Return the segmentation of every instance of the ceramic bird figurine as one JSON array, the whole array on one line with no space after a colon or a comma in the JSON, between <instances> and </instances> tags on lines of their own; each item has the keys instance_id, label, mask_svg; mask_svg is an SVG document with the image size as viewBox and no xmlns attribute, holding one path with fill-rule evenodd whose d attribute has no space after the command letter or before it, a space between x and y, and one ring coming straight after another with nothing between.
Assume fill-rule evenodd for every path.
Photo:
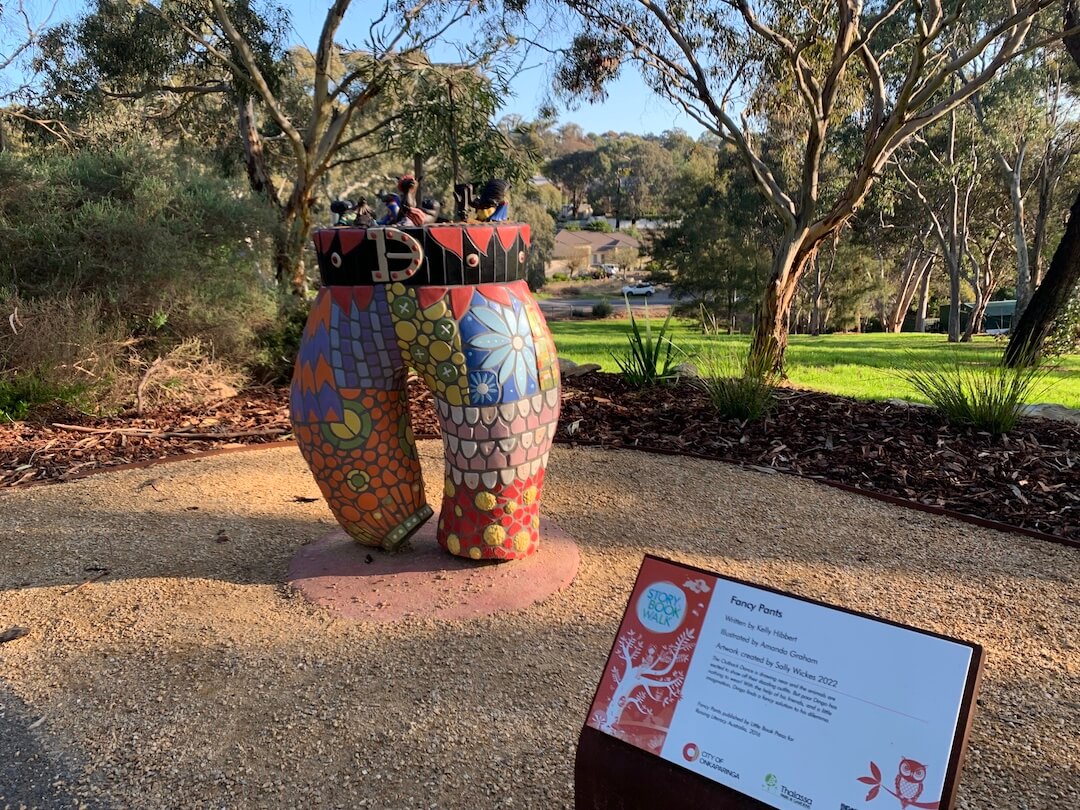
<instances>
[{"instance_id":1,"label":"ceramic bird figurine","mask_svg":"<svg viewBox=\"0 0 1080 810\"><path fill-rule=\"evenodd\" d=\"M401 207L400 222L417 226L425 224L428 220L426 214L416 202L417 181L412 175L406 174L400 178L397 188L400 194Z\"/></svg>"},{"instance_id":2,"label":"ceramic bird figurine","mask_svg":"<svg viewBox=\"0 0 1080 810\"><path fill-rule=\"evenodd\" d=\"M402 218L401 207L401 199L397 193L389 193L382 196L382 200L387 209L387 213L381 218L377 220L377 224L381 226L389 226L397 223Z\"/></svg>"},{"instance_id":3,"label":"ceramic bird figurine","mask_svg":"<svg viewBox=\"0 0 1080 810\"><path fill-rule=\"evenodd\" d=\"M431 198L426 198L421 201L420 210L425 214L425 225L439 221L440 217L441 206L439 202Z\"/></svg>"},{"instance_id":4,"label":"ceramic bird figurine","mask_svg":"<svg viewBox=\"0 0 1080 810\"><path fill-rule=\"evenodd\" d=\"M504 221L508 219L508 205L507 194L509 185L505 180L491 179L486 182L477 198L471 204L475 210L474 220L479 222L496 221Z\"/></svg>"}]
</instances>

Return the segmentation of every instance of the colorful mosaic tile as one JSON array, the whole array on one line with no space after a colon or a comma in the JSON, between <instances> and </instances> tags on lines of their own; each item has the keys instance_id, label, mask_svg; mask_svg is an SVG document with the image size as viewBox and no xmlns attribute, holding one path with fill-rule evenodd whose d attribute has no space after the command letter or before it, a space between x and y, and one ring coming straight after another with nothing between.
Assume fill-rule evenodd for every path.
<instances>
[{"instance_id":1,"label":"colorful mosaic tile","mask_svg":"<svg viewBox=\"0 0 1080 810\"><path fill-rule=\"evenodd\" d=\"M428 286L404 282L324 287L314 302L296 364L291 394L292 415L297 442L337 520L359 543L394 548L433 514L425 498L408 416L405 384L409 366L421 376L433 393L444 437L447 471L437 538L448 552L473 559L513 559L534 553L538 545L539 498L560 404L558 368L553 342L540 311L522 279L499 283ZM520 226L438 226L416 243L436 244L465 269L493 258L509 267L511 251L527 245L527 230ZM315 243L321 250L371 250L366 238L346 238L349 229L339 229L331 239L321 232ZM429 267L430 256L420 265L432 274L448 272Z\"/></svg>"}]
</instances>

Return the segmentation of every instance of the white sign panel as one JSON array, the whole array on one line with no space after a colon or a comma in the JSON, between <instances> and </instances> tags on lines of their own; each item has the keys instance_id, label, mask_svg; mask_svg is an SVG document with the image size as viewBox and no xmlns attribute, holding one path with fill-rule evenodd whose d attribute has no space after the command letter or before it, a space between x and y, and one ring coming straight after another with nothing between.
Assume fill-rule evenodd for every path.
<instances>
[{"instance_id":1,"label":"white sign panel","mask_svg":"<svg viewBox=\"0 0 1080 810\"><path fill-rule=\"evenodd\" d=\"M909 628L654 558L645 560L587 724L778 809L894 810L946 808L953 791L982 651L978 646Z\"/></svg>"}]
</instances>

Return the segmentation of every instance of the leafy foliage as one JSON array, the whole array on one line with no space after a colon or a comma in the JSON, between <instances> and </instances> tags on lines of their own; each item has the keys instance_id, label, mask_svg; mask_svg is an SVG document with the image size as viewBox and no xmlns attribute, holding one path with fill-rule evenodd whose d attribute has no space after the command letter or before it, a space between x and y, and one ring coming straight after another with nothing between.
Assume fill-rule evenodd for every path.
<instances>
[{"instance_id":1,"label":"leafy foliage","mask_svg":"<svg viewBox=\"0 0 1080 810\"><path fill-rule=\"evenodd\" d=\"M1044 353L1051 356L1068 354L1080 352L1080 291L1077 291L1061 315L1055 320L1053 329L1044 346Z\"/></svg>"},{"instance_id":2,"label":"leafy foliage","mask_svg":"<svg viewBox=\"0 0 1080 810\"><path fill-rule=\"evenodd\" d=\"M195 337L213 358L238 366L253 361L257 331L273 318L276 298L268 270L268 235L274 223L263 205L240 194L232 185L182 161L169 160L146 148L133 146L104 153L86 151L31 160L0 153L0 241L6 246L0 257L0 307L15 327L0 339L0 379L25 391L92 389L106 398L117 378L133 372L139 357L162 354Z\"/></svg>"}]
</instances>

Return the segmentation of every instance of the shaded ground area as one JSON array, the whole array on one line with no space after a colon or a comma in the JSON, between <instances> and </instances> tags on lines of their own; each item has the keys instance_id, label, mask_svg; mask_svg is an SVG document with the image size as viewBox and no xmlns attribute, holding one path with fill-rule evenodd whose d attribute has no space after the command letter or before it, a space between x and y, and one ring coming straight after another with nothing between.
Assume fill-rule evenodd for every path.
<instances>
[{"instance_id":1,"label":"shaded ground area","mask_svg":"<svg viewBox=\"0 0 1080 810\"><path fill-rule=\"evenodd\" d=\"M40 733L34 733L48 718L33 716L20 699L0 681L0 807L9 808L29 807L39 810L54 810L81 806L70 786L77 781L76 770L64 757L44 749ZM82 806L100 808L104 806L99 801Z\"/></svg>"},{"instance_id":2,"label":"shaded ground area","mask_svg":"<svg viewBox=\"0 0 1080 810\"><path fill-rule=\"evenodd\" d=\"M564 380L564 406L556 441L696 454L835 482L1080 541L1080 426L1031 418L1006 439L949 427L928 410L796 390L782 390L777 408L766 420L746 426L714 416L703 393L686 384L635 391L615 375L596 373ZM0 487L61 480L102 467L222 447L289 437L287 390L266 388L202 410L174 410L142 418L91 419L77 414L41 414L36 421L0 427ZM420 437L438 437L438 425L430 394L421 384L410 385L414 434Z\"/></svg>"},{"instance_id":3,"label":"shaded ground area","mask_svg":"<svg viewBox=\"0 0 1080 810\"><path fill-rule=\"evenodd\" d=\"M964 808L1056 808L1080 806L1080 631L1076 626L1080 556L1072 549L892 507L789 476L767 475L711 461L565 447L553 450L544 511L581 544L581 572L570 589L526 611L470 621L410 620L382 627L334 620L281 587L289 560L299 547L332 531L333 523L295 447L283 447L97 476L62 485L1 493L0 624L29 626L31 634L0 647L0 679L45 724L25 732L44 750L88 765L72 789L81 797L125 807L247 807L311 807L468 808L571 806L574 745L643 553L652 553L984 644L988 662L957 806ZM438 442L420 443L429 494L441 486L442 458Z\"/></svg>"}]
</instances>

